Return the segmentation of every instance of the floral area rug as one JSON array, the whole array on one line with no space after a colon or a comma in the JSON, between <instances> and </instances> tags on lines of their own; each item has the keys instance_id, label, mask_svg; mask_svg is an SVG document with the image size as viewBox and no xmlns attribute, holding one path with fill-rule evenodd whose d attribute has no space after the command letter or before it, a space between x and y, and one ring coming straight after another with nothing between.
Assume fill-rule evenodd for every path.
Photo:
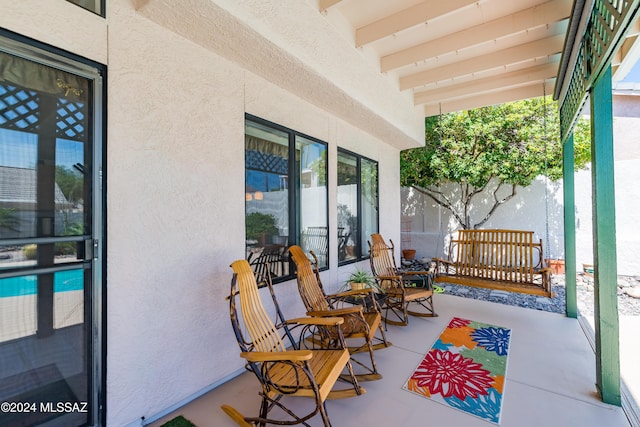
<instances>
[{"instance_id":1,"label":"floral area rug","mask_svg":"<svg viewBox=\"0 0 640 427\"><path fill-rule=\"evenodd\" d=\"M511 329L454 317L425 356L403 387L404 389L476 416L499 425L501 412Z\"/></svg>"}]
</instances>

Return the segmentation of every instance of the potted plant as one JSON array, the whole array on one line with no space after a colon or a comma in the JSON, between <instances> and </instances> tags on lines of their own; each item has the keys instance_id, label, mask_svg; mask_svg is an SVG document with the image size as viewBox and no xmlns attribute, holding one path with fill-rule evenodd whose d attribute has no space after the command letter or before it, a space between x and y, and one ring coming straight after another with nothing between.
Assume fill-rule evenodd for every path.
<instances>
[{"instance_id":1,"label":"potted plant","mask_svg":"<svg viewBox=\"0 0 640 427\"><path fill-rule=\"evenodd\" d=\"M564 259L545 259L547 265L550 269L552 274L564 274L565 272L565 264Z\"/></svg>"},{"instance_id":2,"label":"potted plant","mask_svg":"<svg viewBox=\"0 0 640 427\"><path fill-rule=\"evenodd\" d=\"M363 270L356 268L356 270L351 273L345 284L345 287L348 286L353 290L360 290L366 288L375 288L381 292L383 291L380 289L376 280L369 271Z\"/></svg>"}]
</instances>

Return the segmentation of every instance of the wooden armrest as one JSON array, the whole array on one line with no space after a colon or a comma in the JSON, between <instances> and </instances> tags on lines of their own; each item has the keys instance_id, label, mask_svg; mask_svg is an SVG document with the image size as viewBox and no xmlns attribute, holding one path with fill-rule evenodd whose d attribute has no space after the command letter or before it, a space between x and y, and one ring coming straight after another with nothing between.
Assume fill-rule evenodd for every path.
<instances>
[{"instance_id":1,"label":"wooden armrest","mask_svg":"<svg viewBox=\"0 0 640 427\"><path fill-rule=\"evenodd\" d=\"M327 297L332 299L336 299L351 296L366 294L369 294L374 292L374 288L363 288L365 289L357 290L353 290L341 292L337 294L328 295Z\"/></svg>"},{"instance_id":2,"label":"wooden armrest","mask_svg":"<svg viewBox=\"0 0 640 427\"><path fill-rule=\"evenodd\" d=\"M314 317L305 317L290 319L284 323L291 324L304 324L308 325L329 326L341 325L344 321L344 319L340 317L335 317L335 313L330 317L320 317L322 316ZM322 311L317 313L323 313Z\"/></svg>"},{"instance_id":3,"label":"wooden armrest","mask_svg":"<svg viewBox=\"0 0 640 427\"><path fill-rule=\"evenodd\" d=\"M288 361L300 361L309 360L312 358L313 354L311 350L292 350L288 351L268 352L241 352L240 356L250 362L265 362Z\"/></svg>"},{"instance_id":4,"label":"wooden armrest","mask_svg":"<svg viewBox=\"0 0 640 427\"><path fill-rule=\"evenodd\" d=\"M402 278L402 276L398 275L391 275L387 276L379 275L375 278L382 280L401 280Z\"/></svg>"},{"instance_id":5,"label":"wooden armrest","mask_svg":"<svg viewBox=\"0 0 640 427\"><path fill-rule=\"evenodd\" d=\"M451 261L439 258L432 258L432 262L433 261L437 263L451 264L455 264Z\"/></svg>"},{"instance_id":6,"label":"wooden armrest","mask_svg":"<svg viewBox=\"0 0 640 427\"><path fill-rule=\"evenodd\" d=\"M308 317L309 316L325 318L328 316L340 316L349 314L358 313L362 312L362 306L356 305L358 306L347 307L329 310L321 311L311 311L307 312Z\"/></svg>"},{"instance_id":7,"label":"wooden armrest","mask_svg":"<svg viewBox=\"0 0 640 427\"><path fill-rule=\"evenodd\" d=\"M403 270L401 271L402 275L427 275L432 274L428 271L407 271Z\"/></svg>"}]
</instances>

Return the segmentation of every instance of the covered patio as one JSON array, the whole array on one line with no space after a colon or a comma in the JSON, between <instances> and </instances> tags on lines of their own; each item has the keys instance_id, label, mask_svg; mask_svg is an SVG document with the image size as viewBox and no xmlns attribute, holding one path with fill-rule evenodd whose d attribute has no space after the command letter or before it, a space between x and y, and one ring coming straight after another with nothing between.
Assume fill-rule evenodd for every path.
<instances>
[{"instance_id":1,"label":"covered patio","mask_svg":"<svg viewBox=\"0 0 640 427\"><path fill-rule=\"evenodd\" d=\"M631 362L634 324L619 321L616 305L616 269L614 189L612 176L611 81L623 78L637 60L638 2L571 1L534 2L510 6L497 2L459 2L433 7L424 3L408 2L393 6L378 4L362 9L362 3L336 0L319 0L319 10L331 20L342 22L346 31L354 35L355 46L378 61L382 72L397 80L401 91L411 90L415 105L422 105L427 116L525 98L553 94L560 106L562 140L565 146L565 250L567 266L567 317L559 315L442 295L438 295L439 319L414 319L408 328L391 327L390 335L395 347L376 353L385 379L366 385L368 391L359 404L349 401L328 402L328 410L336 425L368 424L409 425L424 422L457 426L480 425L485 423L410 394L400 387L451 317L460 316L513 328L513 350L510 356L502 426L554 425L617 426L637 425L637 390L630 392L621 380L620 367L624 362L632 389L636 388L637 373ZM593 155L594 257L596 261L596 315L593 323L577 319L576 294L575 224L573 197L573 125L588 100L591 106ZM246 398L246 391L258 385L249 374L240 375L152 425L156 426L180 413L200 425L234 425L218 407L229 402L246 415L254 412L259 400ZM626 334L625 357L618 350L623 328ZM484 13L481 24L473 24L479 9ZM451 26L461 26L460 31L451 33Z\"/></svg>"},{"instance_id":2,"label":"covered patio","mask_svg":"<svg viewBox=\"0 0 640 427\"><path fill-rule=\"evenodd\" d=\"M383 380L363 384L368 393L357 398L327 402L333 425L486 425L484 421L404 391L401 385L454 315L513 329L501 425L510 427L548 425L623 426L639 424L633 409L640 393L626 392L623 384L635 336L617 314L615 200L612 151L611 82L623 78L640 56L639 0L190 0L0 1L0 54L86 79L93 104L85 117L95 127L81 142L94 211L83 236L86 275L82 320L73 320L87 329L77 343L84 394L91 409L83 424L133 427L158 425L180 413L200 427L235 425L219 408L224 402L251 416L259 411L258 382L244 371L229 321L227 297L233 260L247 258L247 237L248 202L264 202L278 192L250 187L247 178L250 131L266 137L289 156L275 172L283 202L269 201L291 221L277 227L281 245L302 243L310 226L322 226L326 259L321 275L328 292L336 291L354 267L367 268L366 239L373 231L401 242L400 151L424 145L425 117L546 95L559 101L564 152L564 256L566 263L566 316L442 294L434 296L438 318L412 319L408 327L388 327L392 347L375 352ZM577 311L572 128L587 104L592 117L593 247L595 270L595 313L592 333ZM353 164L370 164L376 178L367 230L357 214L360 247L348 262L340 258L340 168ZM282 271L275 289L287 318L304 315L292 270ZM56 138L47 138L49 150L41 150L32 163L53 173ZM53 318L52 310L31 309L41 290L11 320L16 322L31 315ZM19 81L2 84L38 92L39 77L19 76ZM314 148L315 164L295 164L302 152L297 145ZM55 100L70 95L68 83L51 80ZM48 265L34 272L3 270L4 278L28 274L53 275ZM294 183L319 190L302 203ZM30 354L23 359L37 369L42 363ZM93 13L73 3L101 5ZM52 282L46 307L54 308ZM45 138L31 131L37 144L44 145ZM40 340L31 329L26 339ZM9 368L18 365L7 356Z\"/></svg>"},{"instance_id":3,"label":"covered patio","mask_svg":"<svg viewBox=\"0 0 640 427\"><path fill-rule=\"evenodd\" d=\"M374 352L383 380L361 383L367 390L365 395L349 399L328 401L327 408L333 426L380 425L397 426L420 425L445 425L454 427L481 426L489 425L487 421L403 390L402 386L434 341L454 316L512 328L512 332L500 425L505 427L570 426L598 427L603 426L620 427L632 425L621 407L603 403L597 393L595 386L595 354L579 322L564 315L442 294L436 296L435 302L439 317L429 319L412 317L408 327L389 326L388 336L394 346ZM236 425L219 407L223 404L230 404L247 416L256 415L260 404L258 383L252 373L245 373L151 424L157 427L180 414L199 427L230 426ZM292 410L305 408L306 400L293 398L286 401ZM633 354L628 352L627 367L633 368ZM312 425L321 425L321 419L313 419ZM634 330L630 328L626 331L631 339Z\"/></svg>"}]
</instances>

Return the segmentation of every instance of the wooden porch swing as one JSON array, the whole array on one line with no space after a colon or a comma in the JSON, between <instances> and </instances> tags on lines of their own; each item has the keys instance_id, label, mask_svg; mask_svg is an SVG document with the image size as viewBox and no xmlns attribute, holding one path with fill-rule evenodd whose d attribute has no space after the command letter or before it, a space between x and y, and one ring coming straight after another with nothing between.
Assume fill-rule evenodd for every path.
<instances>
[{"instance_id":1,"label":"wooden porch swing","mask_svg":"<svg viewBox=\"0 0 640 427\"><path fill-rule=\"evenodd\" d=\"M463 229L457 231L457 238L451 239L447 259L435 258L436 268L435 282L444 282L493 289L552 297L550 274L552 270L545 265L542 238L536 243L533 238L534 231L498 229ZM544 133L544 149L546 155L547 147L547 128L546 117L547 113L546 88L543 81L544 105L543 123ZM545 185L545 221L547 242L549 241L548 200L547 189ZM545 154L545 171L547 166Z\"/></svg>"},{"instance_id":2,"label":"wooden porch swing","mask_svg":"<svg viewBox=\"0 0 640 427\"><path fill-rule=\"evenodd\" d=\"M490 230L459 230L457 238L451 240L448 260L436 258L436 275L435 282L443 282L532 294L548 297L552 297L550 282L550 269L544 266L542 241L533 242L533 231L492 229Z\"/></svg>"}]
</instances>

